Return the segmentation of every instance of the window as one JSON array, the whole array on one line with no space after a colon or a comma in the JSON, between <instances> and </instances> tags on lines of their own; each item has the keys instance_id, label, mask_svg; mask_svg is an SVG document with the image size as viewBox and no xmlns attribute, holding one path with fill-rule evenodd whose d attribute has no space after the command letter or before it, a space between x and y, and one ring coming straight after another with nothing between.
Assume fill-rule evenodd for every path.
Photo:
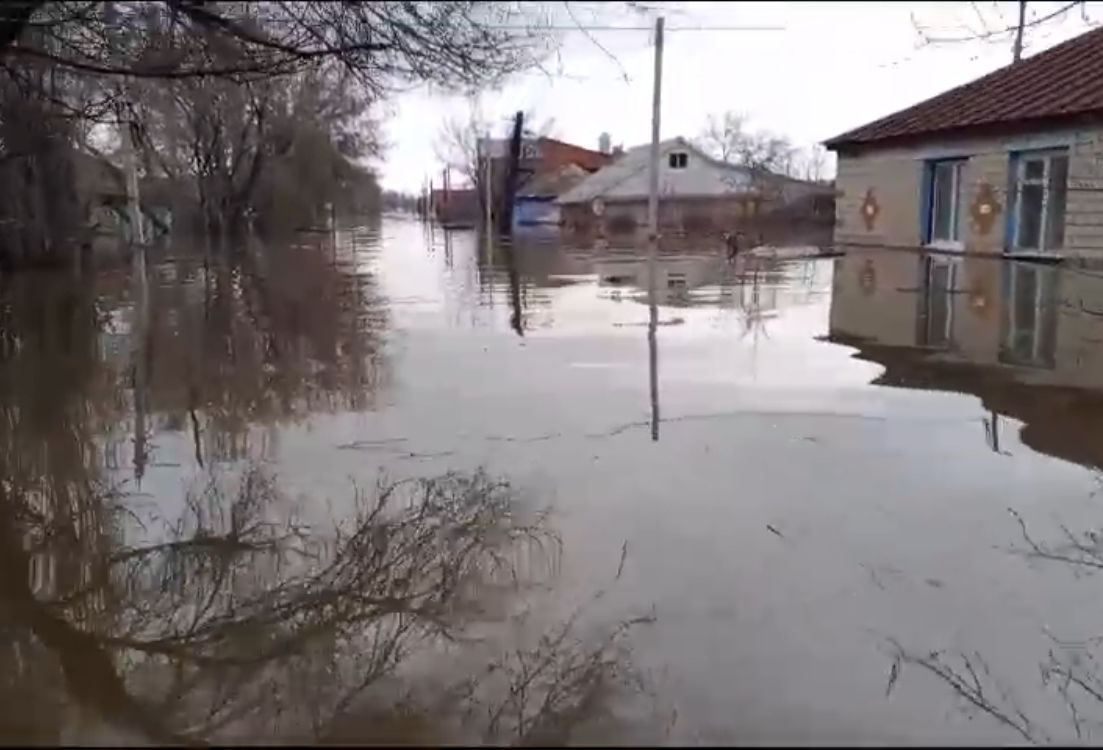
<instances>
[{"instance_id":1,"label":"window","mask_svg":"<svg viewBox=\"0 0 1103 750\"><path fill-rule=\"evenodd\" d=\"M1012 365L1052 368L1054 364L1058 310L1057 288L1058 280L1056 269L1048 266L1013 261L1005 267L1004 305L1001 318L1002 335L999 356L1000 361Z\"/></svg>"},{"instance_id":2,"label":"window","mask_svg":"<svg viewBox=\"0 0 1103 750\"><path fill-rule=\"evenodd\" d=\"M929 185L926 242L930 244L956 244L962 241L961 196L962 177L965 159L929 162Z\"/></svg>"},{"instance_id":3,"label":"window","mask_svg":"<svg viewBox=\"0 0 1103 750\"><path fill-rule=\"evenodd\" d=\"M1013 189L1015 198L1012 231L1011 249L1015 251L1053 252L1063 247L1064 238L1068 169L1068 155L1066 149L1018 154L1012 160Z\"/></svg>"},{"instance_id":4,"label":"window","mask_svg":"<svg viewBox=\"0 0 1103 750\"><path fill-rule=\"evenodd\" d=\"M668 155L668 161L670 169L683 169L687 167L688 161L688 154L685 152L673 152Z\"/></svg>"}]
</instances>

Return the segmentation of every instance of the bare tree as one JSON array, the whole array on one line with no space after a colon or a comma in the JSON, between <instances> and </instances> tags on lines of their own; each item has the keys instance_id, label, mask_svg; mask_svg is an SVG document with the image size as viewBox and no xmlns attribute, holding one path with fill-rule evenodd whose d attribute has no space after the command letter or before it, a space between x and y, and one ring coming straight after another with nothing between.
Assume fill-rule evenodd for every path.
<instances>
[{"instance_id":1,"label":"bare tree","mask_svg":"<svg viewBox=\"0 0 1103 750\"><path fill-rule=\"evenodd\" d=\"M786 175L793 176L795 165L796 150L788 138L764 130L750 131L746 115L728 111L719 116L711 115L698 141L703 148L721 160L755 169L760 169Z\"/></svg>"},{"instance_id":2,"label":"bare tree","mask_svg":"<svg viewBox=\"0 0 1103 750\"><path fill-rule=\"evenodd\" d=\"M467 180L472 185L478 186L482 184L482 175L478 172L479 158L479 143L485 138L506 138L511 131L515 113L504 113L495 118L484 116L474 98L469 98L463 111L444 120L439 128L434 146L435 155L441 163ZM555 117L540 119L536 112L531 109L523 112L523 137L535 139L551 136L555 131Z\"/></svg>"},{"instance_id":3,"label":"bare tree","mask_svg":"<svg viewBox=\"0 0 1103 750\"><path fill-rule=\"evenodd\" d=\"M12 132L0 146L0 168L13 167L10 179L0 174L4 205L12 207L10 221L0 208L0 232L21 234L1 241L7 259L45 254L67 243L80 227L80 211L60 222L55 207L35 196L63 194L47 181L56 177L61 186L84 185L59 166L74 151L87 150L94 123L107 126L108 136L128 129L141 146L142 177L168 180L199 204L198 212L209 229L241 228L261 212L273 183L325 183L314 207L348 191L337 188L373 182L356 160L379 153L377 144L368 111L376 101L410 84L427 81L449 88L469 89L499 82L504 76L539 61L556 44L539 4L468 2L384 2L365 4L306 2L118 2L22 2L0 8L0 78L14 107L33 102L34 111L7 112L4 123L43 122L58 138L21 141ZM49 168L32 163L34 159L48 147L57 155Z\"/></svg>"},{"instance_id":4,"label":"bare tree","mask_svg":"<svg viewBox=\"0 0 1103 750\"><path fill-rule=\"evenodd\" d=\"M795 157L795 176L808 181L820 182L828 178L828 165L830 157L826 149L821 144L814 144L807 149L799 150Z\"/></svg>"},{"instance_id":5,"label":"bare tree","mask_svg":"<svg viewBox=\"0 0 1103 750\"><path fill-rule=\"evenodd\" d=\"M43 59L61 67L96 75L165 78L213 77L250 77L282 75L322 58L338 59L367 85L379 90L400 81L430 80L448 85L478 85L494 80L531 62L542 51L531 34L517 32L518 24L534 21L532 12L517 4L480 3L384 2L365 4L306 2L281 2L210 3L185 0L166 0L160 3L90 2L67 4L43 2L17 4L0 19L0 51L7 66L22 58ZM136 18L151 14L162 16L175 44L150 48L131 28ZM58 47L29 44L21 36L29 28L45 29L49 37L65 43ZM215 53L229 49L236 51L232 62Z\"/></svg>"}]
</instances>

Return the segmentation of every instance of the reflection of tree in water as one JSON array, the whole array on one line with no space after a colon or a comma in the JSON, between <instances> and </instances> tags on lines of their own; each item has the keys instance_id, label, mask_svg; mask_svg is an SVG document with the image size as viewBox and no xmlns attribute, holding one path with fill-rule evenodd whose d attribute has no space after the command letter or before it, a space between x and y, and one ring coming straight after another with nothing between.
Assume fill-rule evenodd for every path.
<instances>
[{"instance_id":1,"label":"reflection of tree in water","mask_svg":"<svg viewBox=\"0 0 1103 750\"><path fill-rule=\"evenodd\" d=\"M151 408L164 414L168 427L207 431L206 450L219 460L244 456L249 425L303 417L312 412L370 408L387 375L380 341L387 318L371 275L346 272L315 248L287 248L233 264L217 264L205 270L200 264L182 264L158 270L172 273L153 282Z\"/></svg>"},{"instance_id":2,"label":"reflection of tree in water","mask_svg":"<svg viewBox=\"0 0 1103 750\"><path fill-rule=\"evenodd\" d=\"M118 493L100 492L95 499L108 524L94 531L72 517L37 512L30 501L3 488L0 504L0 589L3 631L0 727L7 742L57 742L80 713L129 737L163 742L374 739L393 731L389 740L440 741L451 717L438 714L446 705L454 709L455 725L486 737L548 737L598 712L597 698L629 676L621 646L627 623L594 644L574 639L570 622L541 640L534 650L519 649L472 679L456 680L416 706L396 691L401 665L422 647L461 642L467 626L495 617L495 594L514 594L542 577L522 574L526 567L558 565L558 542L541 513L525 507L512 487L480 473L397 483L356 495L355 513L324 536L298 522L293 505L264 473L252 469L232 489L217 480L189 496L185 515L159 527L138 530L133 509ZM42 559L79 554L85 574L75 580L34 575ZM401 717L417 713L420 729L399 730ZM388 710L391 726L380 724L379 705Z\"/></svg>"},{"instance_id":3,"label":"reflection of tree in water","mask_svg":"<svg viewBox=\"0 0 1103 750\"><path fill-rule=\"evenodd\" d=\"M1009 688L998 678L981 653L943 650L923 651L906 648L894 639L888 639L892 660L887 691L891 693L905 666L917 667L941 679L970 708L986 715L1027 741L1035 743L1054 741L1049 730L1022 708ZM1103 724L1103 634L1078 641L1063 640L1047 628L1043 631L1052 644L1039 667L1042 685L1055 691L1067 708L1070 723L1077 739L1093 741ZM1061 540L1054 543L1035 539L1022 515L1009 507L1009 512L1019 528L1022 542L1011 547L1010 551L1031 562L1068 565L1077 576L1095 574L1103 570L1103 534L1095 530L1078 533L1060 524Z\"/></svg>"},{"instance_id":4,"label":"reflection of tree in water","mask_svg":"<svg viewBox=\"0 0 1103 750\"><path fill-rule=\"evenodd\" d=\"M0 378L5 394L0 425L0 454L9 473L27 477L62 476L65 472L99 464L117 465L119 440L131 437L123 422L141 405L162 428L186 430L195 436L197 458L230 459L245 457L250 426L303 417L312 412L370 408L388 376L380 338L388 320L371 276L346 270L316 248L278 248L209 266L185 257L150 268L148 326L142 329L135 306L128 306L126 274L103 274L93 279L62 273L20 274L8 278L0 290ZM134 435L136 452L147 435ZM127 349L138 343L131 360Z\"/></svg>"},{"instance_id":5,"label":"reflection of tree in water","mask_svg":"<svg viewBox=\"0 0 1103 750\"><path fill-rule=\"evenodd\" d=\"M97 335L107 319L93 289L56 274L32 273L6 278L0 288L0 437L0 506L4 517L0 531L3 576L13 573L45 584L48 579L66 586L82 586L88 573L74 542L80 540L93 547L110 531L111 520L92 497L90 477L102 461L94 442L118 423L125 410L114 369L104 367ZM3 646L0 686L4 693L2 735L54 742L59 740L52 723L58 697L54 680L39 674L25 674L24 665L35 642L25 629L11 629L9 618L26 611L24 598L11 597L8 585L0 584L4 599ZM28 554L16 561L7 559L14 551L28 550ZM39 554L46 545L53 545L57 554ZM46 531L43 519L55 519Z\"/></svg>"},{"instance_id":6,"label":"reflection of tree in water","mask_svg":"<svg viewBox=\"0 0 1103 750\"><path fill-rule=\"evenodd\" d=\"M105 367L98 335L106 321L105 305L98 301L93 287L77 284L73 279L48 273L30 273L8 278L0 287L0 390L4 394L0 406L0 464L8 481L18 483L48 472L60 477L81 476L92 457L88 453L88 444L118 419L125 405L117 388L117 372Z\"/></svg>"},{"instance_id":7,"label":"reflection of tree in water","mask_svg":"<svg viewBox=\"0 0 1103 750\"><path fill-rule=\"evenodd\" d=\"M9 278L0 292L0 514L0 738L7 742L54 743L96 737L109 726L131 740L182 741L369 739L393 732L410 742L412 729L380 728L415 710L389 683L418 649L461 639L466 627L491 618L556 558L557 542L541 514L527 514L514 490L481 474L403 483L356 496L356 512L327 535L298 522L295 507L262 472L247 471L236 488L217 481L190 495L183 517L162 519L164 497L149 511L104 481L133 403L126 331L117 327L127 279L24 275ZM314 410L369 407L385 375L377 338L386 321L373 303L371 279L342 273L325 257L297 258L293 267L273 255L250 267L170 263L152 269L150 332L145 346L150 410L170 427L198 423L214 461L242 454L249 424L300 417ZM612 680L616 638L587 650L563 640L539 673L561 675L555 697L526 708L518 730L509 710L492 727L501 736L528 735L554 713L565 721L593 692L580 687ZM532 671L521 650L502 660L500 670L438 690L419 704L424 726L418 736L442 736L445 721L431 712L450 700L457 712L481 719L480 738L497 703ZM505 674L504 693L486 689ZM533 701L548 686L526 687Z\"/></svg>"}]
</instances>

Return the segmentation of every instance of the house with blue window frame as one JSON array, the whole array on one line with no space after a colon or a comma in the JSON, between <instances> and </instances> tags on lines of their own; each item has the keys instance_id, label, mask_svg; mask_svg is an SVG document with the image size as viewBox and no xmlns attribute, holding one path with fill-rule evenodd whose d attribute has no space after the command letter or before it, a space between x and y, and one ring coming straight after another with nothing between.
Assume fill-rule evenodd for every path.
<instances>
[{"instance_id":1,"label":"house with blue window frame","mask_svg":"<svg viewBox=\"0 0 1103 750\"><path fill-rule=\"evenodd\" d=\"M823 144L838 154L835 243L839 249L862 246L916 248L1022 257L1103 259L1103 27L1084 34L908 108L832 138Z\"/></svg>"}]
</instances>

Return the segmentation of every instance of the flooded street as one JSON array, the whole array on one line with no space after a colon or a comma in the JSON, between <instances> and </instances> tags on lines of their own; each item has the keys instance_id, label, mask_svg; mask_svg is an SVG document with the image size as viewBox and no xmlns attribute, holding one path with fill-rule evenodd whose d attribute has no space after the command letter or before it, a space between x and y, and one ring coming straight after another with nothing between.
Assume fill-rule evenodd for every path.
<instances>
[{"instance_id":1,"label":"flooded street","mask_svg":"<svg viewBox=\"0 0 1103 750\"><path fill-rule=\"evenodd\" d=\"M554 629L579 610L580 652L555 678L586 694L528 715L512 697L431 703L439 716L463 703L478 729L459 721L459 736L498 742L525 740L686 743L982 743L1099 741L1103 677L1096 667L1103 603L1097 603L1103 407L1103 276L1075 268L885 251L816 259L735 259L706 251L665 255L658 265L657 398L650 391L646 261L629 255L534 244L509 251L481 247L474 233L447 233L397 216L283 250L210 265L181 252L150 260L148 291L135 284L130 267L101 271L92 282L68 272L19 273L0 286L0 455L5 463L0 573L2 741L63 743L95 730L103 742L226 741L435 741L454 736L396 705L419 681L459 681L513 641ZM599 703L614 716L587 734L560 736L544 725L597 717ZM450 473L442 483L399 484L406 505L372 506L379 487ZM622 645L634 679L622 680L621 651L586 650L626 620ZM458 637L430 627L456 615L464 625ZM479 566L522 537L489 576ZM527 685L524 658L508 685ZM481 636L468 652L456 643Z\"/></svg>"}]
</instances>

